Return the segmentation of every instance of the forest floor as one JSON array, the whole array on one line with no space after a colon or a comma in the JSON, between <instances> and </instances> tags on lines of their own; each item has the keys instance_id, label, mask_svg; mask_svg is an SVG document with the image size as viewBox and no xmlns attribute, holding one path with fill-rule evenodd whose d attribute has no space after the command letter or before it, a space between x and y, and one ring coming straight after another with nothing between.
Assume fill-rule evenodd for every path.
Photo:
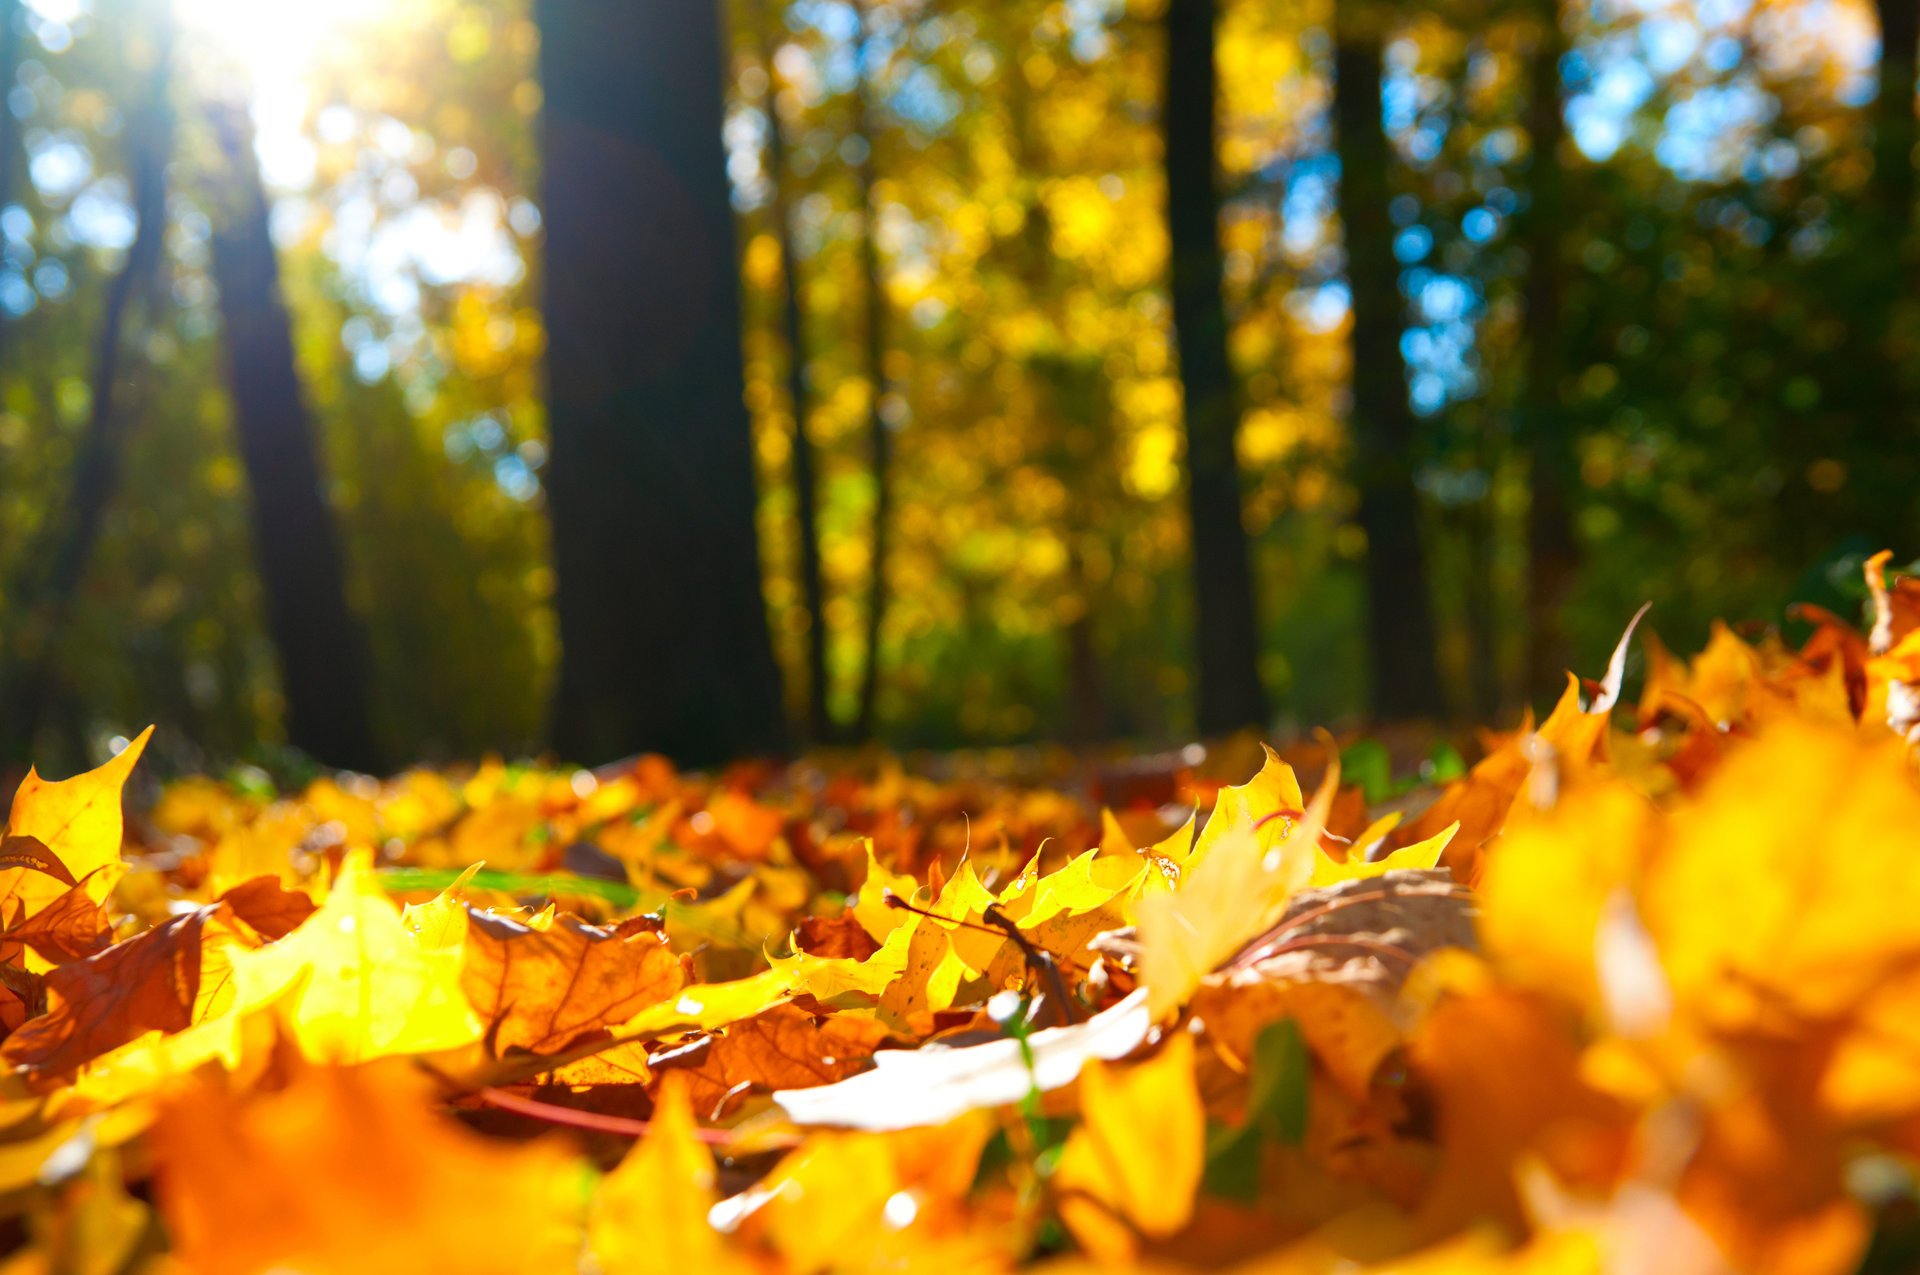
<instances>
[{"instance_id":1,"label":"forest floor","mask_svg":"<svg viewBox=\"0 0 1920 1275\"><path fill-rule=\"evenodd\" d=\"M588 773L504 765L324 779L284 796L187 778L129 820L121 796L147 736L93 773L20 785L0 859L0 1191L17 1271L768 1271L1235 1266L1276 1272L1897 1271L1920 1261L1920 856L1920 791L1909 741L1920 713L1920 582L1879 578L1869 632L1824 615L1802 647L1720 631L1691 661L1650 651L1637 704L1619 702L1628 637L1603 679L1570 688L1545 722L1489 738L1470 770L1439 749L1417 775L1378 745L1279 753L1247 744L1089 768L1062 753L980 754L944 760L934 778L880 757L684 774L651 757Z\"/></svg>"}]
</instances>

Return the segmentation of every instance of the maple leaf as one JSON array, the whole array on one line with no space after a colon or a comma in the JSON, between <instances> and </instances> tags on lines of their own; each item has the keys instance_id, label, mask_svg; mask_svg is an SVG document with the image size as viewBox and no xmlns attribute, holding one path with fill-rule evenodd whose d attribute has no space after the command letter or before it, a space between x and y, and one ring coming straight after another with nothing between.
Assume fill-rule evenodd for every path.
<instances>
[{"instance_id":1,"label":"maple leaf","mask_svg":"<svg viewBox=\"0 0 1920 1275\"><path fill-rule=\"evenodd\" d=\"M237 1003L243 1010L274 1006L303 1055L318 1061L357 1062L388 1055L452 1049L480 1039L484 1026L461 992L460 952L424 944L402 924L400 909L378 888L368 852L349 853L323 905L277 943L234 956L233 973Z\"/></svg>"},{"instance_id":2,"label":"maple leaf","mask_svg":"<svg viewBox=\"0 0 1920 1275\"><path fill-rule=\"evenodd\" d=\"M121 848L123 833L122 790L154 730L150 725L108 762L95 769L63 781L47 781L31 769L16 791L8 822L6 841L0 844L0 896L18 899L23 917L32 915L82 879L94 903L104 903L122 871Z\"/></svg>"},{"instance_id":3,"label":"maple leaf","mask_svg":"<svg viewBox=\"0 0 1920 1275\"><path fill-rule=\"evenodd\" d=\"M570 1267L581 1239L584 1173L569 1153L552 1143L508 1146L482 1138L433 1113L426 1085L402 1062L355 1068L301 1067L282 1091L251 1095L233 1091L220 1079L202 1079L163 1103L152 1143L162 1208L185 1267L209 1275L251 1275L274 1269L337 1275L436 1270L515 1275Z\"/></svg>"},{"instance_id":4,"label":"maple leaf","mask_svg":"<svg viewBox=\"0 0 1920 1275\"><path fill-rule=\"evenodd\" d=\"M809 916L802 918L794 936L795 945L813 955L829 959L864 960L878 951L879 946L856 917L849 912L833 917Z\"/></svg>"},{"instance_id":5,"label":"maple leaf","mask_svg":"<svg viewBox=\"0 0 1920 1275\"><path fill-rule=\"evenodd\" d=\"M468 1002L487 1025L487 1036L497 1054L519 1049L543 1054L563 1052L590 1035L626 1021L643 1008L672 998L688 983L684 962L667 947L665 936L642 920L607 929L592 927L571 916L561 916L541 930L498 916L470 911L460 983Z\"/></svg>"},{"instance_id":6,"label":"maple leaf","mask_svg":"<svg viewBox=\"0 0 1920 1275\"><path fill-rule=\"evenodd\" d=\"M720 1275L752 1268L734 1253L708 1222L709 1212L719 1199L713 1153L698 1140L685 1076L669 1076L662 1084L648 1132L600 1184L594 1198L588 1224L589 1245L600 1269L611 1275L682 1275L686 1272L715 1272Z\"/></svg>"},{"instance_id":7,"label":"maple leaf","mask_svg":"<svg viewBox=\"0 0 1920 1275\"><path fill-rule=\"evenodd\" d=\"M82 961L61 967L47 975L48 1012L24 1025L0 1046L0 1057L41 1077L61 1074L148 1031L173 1032L188 1027L200 984L200 931L218 909L204 908L185 914Z\"/></svg>"},{"instance_id":8,"label":"maple leaf","mask_svg":"<svg viewBox=\"0 0 1920 1275\"><path fill-rule=\"evenodd\" d=\"M1408 870L1428 870L1436 868L1458 830L1455 822L1423 841L1401 847L1377 859L1357 859L1337 862L1319 851L1309 883L1314 888L1331 886L1343 882L1377 877L1391 871Z\"/></svg>"},{"instance_id":9,"label":"maple leaf","mask_svg":"<svg viewBox=\"0 0 1920 1275\"><path fill-rule=\"evenodd\" d=\"M1331 1077L1356 1101L1364 1101L1378 1068L1402 1042L1397 994L1408 976L1428 956L1445 948L1471 949L1477 944L1467 892L1454 885L1443 868L1355 879L1298 894L1274 928L1246 947L1226 968L1207 977L1193 1011L1204 1024L1209 1038L1245 1065L1252 1061L1258 1036L1271 1023L1291 1017Z\"/></svg>"},{"instance_id":10,"label":"maple leaf","mask_svg":"<svg viewBox=\"0 0 1920 1275\"><path fill-rule=\"evenodd\" d=\"M40 1082L66 1073L149 1032L177 1033L196 1021L196 1009L204 1010L203 960L209 931L218 930L227 944L247 949L279 936L308 903L303 896L288 895L269 877L231 891L213 904L193 910L81 960L60 966L46 976L49 1012L26 1023L0 1046L0 1056Z\"/></svg>"},{"instance_id":11,"label":"maple leaf","mask_svg":"<svg viewBox=\"0 0 1920 1275\"><path fill-rule=\"evenodd\" d=\"M783 1159L746 1200L744 1232L762 1238L796 1275L812 1275L825 1270L898 1269L911 1259L931 1263L935 1269L966 1269L980 1265L982 1255L967 1241L976 1238L962 1207L995 1122L983 1112L970 1112L933 1126L880 1133L822 1133Z\"/></svg>"},{"instance_id":12,"label":"maple leaf","mask_svg":"<svg viewBox=\"0 0 1920 1275\"><path fill-rule=\"evenodd\" d=\"M1080 1078L1081 1123L1068 1140L1053 1179L1063 1218L1089 1252L1104 1261L1121 1262L1134 1255L1136 1235L1159 1238L1173 1235L1188 1223L1205 1161L1205 1116L1195 1081L1192 1037L1175 1032L1151 1059L1125 1066L1092 1061Z\"/></svg>"},{"instance_id":13,"label":"maple leaf","mask_svg":"<svg viewBox=\"0 0 1920 1275\"><path fill-rule=\"evenodd\" d=\"M1085 1022L1036 1031L1025 1040L1005 1039L959 1048L923 1048L917 1051L889 1050L874 1054L874 1069L819 1088L776 1091L774 1099L794 1122L880 1131L904 1129L947 1121L972 1110L1012 1105L1034 1092L1048 1092L1073 1082L1089 1060L1122 1058L1143 1043L1152 1024L1144 992L1137 992Z\"/></svg>"},{"instance_id":14,"label":"maple leaf","mask_svg":"<svg viewBox=\"0 0 1920 1275\"><path fill-rule=\"evenodd\" d=\"M1553 1007L1541 998L1496 987L1445 995L1419 1026L1409 1044L1410 1063L1433 1098L1441 1161L1419 1215L1429 1233L1447 1233L1480 1218L1521 1231L1525 1216L1514 1174L1514 1165L1526 1155L1545 1157L1563 1182L1606 1183L1617 1170L1630 1127L1628 1112L1590 1085L1580 1073L1579 1042Z\"/></svg>"},{"instance_id":15,"label":"maple leaf","mask_svg":"<svg viewBox=\"0 0 1920 1275\"><path fill-rule=\"evenodd\" d=\"M780 1005L733 1025L716 1034L652 1060L654 1067L676 1067L696 1108L713 1119L721 1118L723 1105L751 1091L795 1090L830 1084L867 1069L875 1050L893 1034L877 1020L844 1013L820 1017L792 1005Z\"/></svg>"},{"instance_id":16,"label":"maple leaf","mask_svg":"<svg viewBox=\"0 0 1920 1275\"><path fill-rule=\"evenodd\" d=\"M112 925L109 912L92 896L84 881L73 885L39 910L0 929L0 943L19 944L31 950L50 966L83 959L100 951L112 943Z\"/></svg>"},{"instance_id":17,"label":"maple leaf","mask_svg":"<svg viewBox=\"0 0 1920 1275\"><path fill-rule=\"evenodd\" d=\"M1268 766L1247 787L1265 795L1258 806L1232 788L1224 791L1214 819L1226 809L1230 821L1218 836L1209 836L1216 824L1210 822L1186 867L1177 891L1144 895L1137 904L1141 975L1156 1018L1185 1002L1206 975L1275 922L1295 892L1309 884L1318 853L1317 846L1338 780L1338 764L1333 765L1307 811L1285 804L1299 793L1288 769L1269 752Z\"/></svg>"}]
</instances>

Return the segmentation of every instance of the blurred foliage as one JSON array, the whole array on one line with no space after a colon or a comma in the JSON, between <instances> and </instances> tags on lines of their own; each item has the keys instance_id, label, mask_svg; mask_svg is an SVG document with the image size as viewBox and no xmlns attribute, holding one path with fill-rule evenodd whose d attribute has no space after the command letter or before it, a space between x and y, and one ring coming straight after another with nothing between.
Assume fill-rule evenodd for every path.
<instances>
[{"instance_id":1,"label":"blurred foliage","mask_svg":"<svg viewBox=\"0 0 1920 1275\"><path fill-rule=\"evenodd\" d=\"M1100 690L1099 731L1155 740L1188 730L1188 589L1158 131L1161 43L1156 0L872 0L865 25L876 109L855 133L856 15L844 0L737 6L728 147L741 222L749 401L758 429L769 603L779 652L797 686L804 624L790 538L792 437L769 182L787 183L810 348L808 433L819 451L832 703L848 716L860 668L872 485L867 466L861 237L877 235L890 325L884 416L896 429L897 527L882 664L882 734L901 746L1012 741L1069 734L1075 658ZM72 760L152 717L178 766L270 754L279 712L225 398L208 261L206 103L247 96L254 107L301 360L375 653L378 726L390 756L430 758L537 747L556 650L541 487L537 35L525 0L384 0L285 32L229 0L181 0L180 117L165 276L138 323L130 455L60 663L64 695L43 759ZM1876 28L1862 0L1585 1L1567 6L1564 426L1579 435L1581 572L1571 606L1579 667L1596 667L1641 600L1676 647L1699 645L1711 616L1770 617L1794 597L1853 607L1833 585L1865 551L1916 540L1912 423L1920 310L1867 195ZM1512 437L1524 338L1527 65L1536 7L1452 0L1393 10L1384 107L1394 139L1409 388L1427 437L1420 461L1446 676L1459 710L1518 711L1525 630L1525 462ZM1325 0L1221 0L1223 232L1235 355L1248 406L1240 440L1266 643L1263 671L1288 723L1349 718L1364 699L1359 536L1342 472L1349 365ZM29 0L13 109L30 173L0 214L0 589L9 588L65 481L95 349L98 300L130 237L122 140L136 17L155 0ZM769 89L790 138L787 171L765 171ZM866 227L853 162L872 148L879 224ZM770 77L756 21L775 23Z\"/></svg>"}]
</instances>

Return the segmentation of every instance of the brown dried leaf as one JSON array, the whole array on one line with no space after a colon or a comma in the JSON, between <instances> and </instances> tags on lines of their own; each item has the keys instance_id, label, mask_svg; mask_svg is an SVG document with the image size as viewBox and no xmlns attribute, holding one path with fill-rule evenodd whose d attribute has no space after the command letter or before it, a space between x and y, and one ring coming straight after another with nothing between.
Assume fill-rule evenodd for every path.
<instances>
[{"instance_id":1,"label":"brown dried leaf","mask_svg":"<svg viewBox=\"0 0 1920 1275\"><path fill-rule=\"evenodd\" d=\"M0 1046L0 1058L39 1077L61 1075L150 1031L176 1032L188 1026L201 979L201 931L218 909L216 905L186 913L86 959L61 966L45 976L49 1012L26 1023Z\"/></svg>"},{"instance_id":2,"label":"brown dried leaf","mask_svg":"<svg viewBox=\"0 0 1920 1275\"><path fill-rule=\"evenodd\" d=\"M46 907L0 933L0 942L23 944L54 965L87 959L112 944L112 926L108 911L93 899L82 883L77 883Z\"/></svg>"},{"instance_id":3,"label":"brown dried leaf","mask_svg":"<svg viewBox=\"0 0 1920 1275\"><path fill-rule=\"evenodd\" d=\"M0 870L21 869L43 873L70 887L76 884L76 879L67 865L36 836L20 834L8 834L0 842Z\"/></svg>"},{"instance_id":4,"label":"brown dried leaf","mask_svg":"<svg viewBox=\"0 0 1920 1275\"><path fill-rule=\"evenodd\" d=\"M228 906L236 916L264 938L271 941L285 937L318 909L306 894L284 889L277 877L264 875L252 878L226 891L219 900Z\"/></svg>"},{"instance_id":5,"label":"brown dried leaf","mask_svg":"<svg viewBox=\"0 0 1920 1275\"><path fill-rule=\"evenodd\" d=\"M718 1118L730 1097L750 1090L800 1090L833 1083L866 1069L876 1048L892 1035L879 1021L846 1013L819 1017L793 1005L781 1005L708 1038L705 1049L655 1056L655 1066L688 1075L695 1110L708 1118Z\"/></svg>"},{"instance_id":6,"label":"brown dried leaf","mask_svg":"<svg viewBox=\"0 0 1920 1275\"><path fill-rule=\"evenodd\" d=\"M598 929L571 916L560 916L546 930L537 930L500 916L470 911L461 987L474 1009L489 1025L489 1037L497 1054L516 1048L536 1053L557 1053L577 1044L595 1032L623 1023L642 1009L670 998L689 982L684 962L644 920Z\"/></svg>"},{"instance_id":7,"label":"brown dried leaf","mask_svg":"<svg viewBox=\"0 0 1920 1275\"><path fill-rule=\"evenodd\" d=\"M833 959L864 960L880 949L879 945L850 911L832 918L811 916L802 919L797 929L797 946L811 956Z\"/></svg>"}]
</instances>

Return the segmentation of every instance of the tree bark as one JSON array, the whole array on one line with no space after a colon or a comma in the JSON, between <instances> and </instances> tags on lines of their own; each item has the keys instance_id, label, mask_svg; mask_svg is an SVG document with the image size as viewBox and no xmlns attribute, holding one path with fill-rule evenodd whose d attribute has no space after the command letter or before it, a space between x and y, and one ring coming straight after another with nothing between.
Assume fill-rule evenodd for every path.
<instances>
[{"instance_id":1,"label":"tree bark","mask_svg":"<svg viewBox=\"0 0 1920 1275\"><path fill-rule=\"evenodd\" d=\"M1389 209L1391 152L1382 111L1383 22L1380 14L1349 2L1336 6L1334 111L1341 173L1340 208L1344 227L1352 312L1352 466L1359 497L1359 521L1367 539L1368 624L1373 710L1378 719L1439 716L1445 708L1435 661L1435 630L1420 528L1420 511L1413 464L1418 432L1409 401L1400 343L1404 325Z\"/></svg>"},{"instance_id":2,"label":"tree bark","mask_svg":"<svg viewBox=\"0 0 1920 1275\"><path fill-rule=\"evenodd\" d=\"M1915 214L1916 177L1914 151L1920 132L1915 113L1915 85L1920 72L1920 0L1875 0L1882 40L1878 79L1879 90L1874 109L1875 188L1890 226L1901 236L1911 231Z\"/></svg>"},{"instance_id":3,"label":"tree bark","mask_svg":"<svg viewBox=\"0 0 1920 1275\"><path fill-rule=\"evenodd\" d=\"M1570 499L1576 476L1576 445L1559 400L1563 374L1564 220L1564 178L1560 157L1565 133L1559 65L1566 47L1558 0L1539 0L1538 31L1531 61L1528 127L1531 145L1529 205L1524 229L1529 261L1525 280L1526 360L1519 407L1520 429L1529 464L1529 630L1527 692L1537 705L1551 706L1562 692L1573 657L1562 615L1579 562Z\"/></svg>"},{"instance_id":4,"label":"tree bark","mask_svg":"<svg viewBox=\"0 0 1920 1275\"><path fill-rule=\"evenodd\" d=\"M723 153L723 45L718 4L693 0L539 0L544 87L545 292L551 457L548 474L562 657L551 733L556 750L583 763L654 750L694 766L779 748L785 739L780 690L762 593L750 422L745 409L734 223Z\"/></svg>"},{"instance_id":5,"label":"tree bark","mask_svg":"<svg viewBox=\"0 0 1920 1275\"><path fill-rule=\"evenodd\" d=\"M825 590L818 522L818 484L816 454L807 429L813 402L808 383L809 362L791 204L787 196L786 130L778 109L777 47L763 4L756 6L766 75L767 160L771 219L779 253L782 330L788 354L788 391L793 423L791 469L795 495L795 559L807 622L804 649L806 680L803 719L808 742L827 743L832 736L826 658Z\"/></svg>"},{"instance_id":6,"label":"tree bark","mask_svg":"<svg viewBox=\"0 0 1920 1275\"><path fill-rule=\"evenodd\" d=\"M381 763L370 721L370 655L365 633L346 601L344 562L327 494L313 420L304 400L269 222L269 208L243 107L214 108L213 119L227 166L226 216L211 237L212 264L222 315L230 392L240 453L249 479L254 552L279 663L289 742L327 765L371 771Z\"/></svg>"},{"instance_id":7,"label":"tree bark","mask_svg":"<svg viewBox=\"0 0 1920 1275\"><path fill-rule=\"evenodd\" d=\"M7 685L0 701L0 752L7 761L27 761L54 698L60 641L101 534L108 506L119 482L127 431L132 423L122 398L127 315L136 299L150 293L161 262L166 222L166 167L172 155L174 123L169 99L172 81L172 23L163 17L156 21L147 49L151 57L140 99L129 114L127 160L137 229L124 264L109 285L104 299L94 371L89 386L89 409L66 498L50 518L43 541L32 553L14 612L20 619L9 653Z\"/></svg>"},{"instance_id":8,"label":"tree bark","mask_svg":"<svg viewBox=\"0 0 1920 1275\"><path fill-rule=\"evenodd\" d=\"M1216 3L1212 0L1171 0L1167 6L1164 136L1173 318L1182 383L1195 605L1196 723L1201 735L1218 735L1267 724L1268 704L1258 671L1259 632L1242 503L1242 482L1236 450L1241 405L1228 350L1228 321L1224 302L1217 159Z\"/></svg>"},{"instance_id":9,"label":"tree bark","mask_svg":"<svg viewBox=\"0 0 1920 1275\"><path fill-rule=\"evenodd\" d=\"M856 173L863 211L861 265L866 302L865 361L869 383L869 442L874 492L870 531L871 559L864 656L853 736L862 741L872 740L876 727L882 635L889 594L886 572L890 548L892 513L891 432L882 410L889 383L884 364L887 345L887 305L877 237L879 207L876 195L875 139L872 126L872 46L865 16L865 0L855 0L856 28L856 76L853 133L865 145Z\"/></svg>"}]
</instances>

